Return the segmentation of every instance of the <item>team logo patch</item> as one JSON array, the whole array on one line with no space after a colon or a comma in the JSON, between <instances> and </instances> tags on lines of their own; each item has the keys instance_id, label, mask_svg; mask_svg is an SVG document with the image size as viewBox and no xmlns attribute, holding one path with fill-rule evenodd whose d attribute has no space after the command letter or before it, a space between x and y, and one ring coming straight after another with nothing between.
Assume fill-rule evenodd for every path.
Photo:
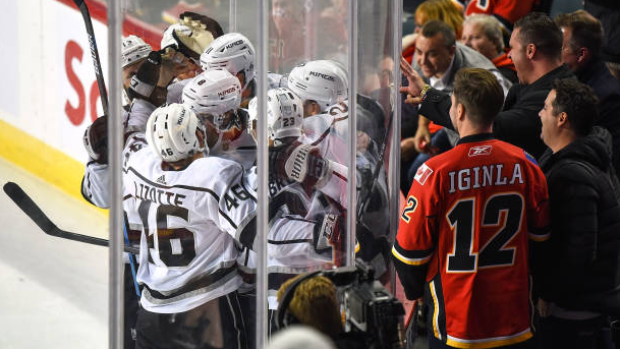
<instances>
[{"instance_id":1,"label":"team logo patch","mask_svg":"<svg viewBox=\"0 0 620 349\"><path fill-rule=\"evenodd\" d=\"M472 157L486 155L490 155L492 151L492 145L483 145L479 146L475 146L470 148L468 153L468 157Z\"/></svg>"},{"instance_id":2,"label":"team logo patch","mask_svg":"<svg viewBox=\"0 0 620 349\"><path fill-rule=\"evenodd\" d=\"M429 168L426 164L422 164L418 169L414 178L414 180L418 181L423 186L429 177L433 172L433 170Z\"/></svg>"}]
</instances>

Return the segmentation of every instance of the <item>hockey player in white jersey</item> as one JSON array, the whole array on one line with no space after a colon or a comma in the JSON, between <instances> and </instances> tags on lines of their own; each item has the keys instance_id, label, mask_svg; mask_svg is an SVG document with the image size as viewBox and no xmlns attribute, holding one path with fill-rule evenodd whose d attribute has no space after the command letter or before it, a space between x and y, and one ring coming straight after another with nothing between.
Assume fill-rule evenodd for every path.
<instances>
[{"instance_id":1,"label":"hockey player in white jersey","mask_svg":"<svg viewBox=\"0 0 620 349\"><path fill-rule=\"evenodd\" d=\"M96 119L85 131L83 139L85 148L89 156L86 166L86 170L81 187L81 191L84 198L95 206L105 208L109 207L108 187L109 179L108 167L107 126L107 117L105 115ZM121 54L122 80L123 82L123 98L125 111L129 110L129 105L130 101L125 91L130 88L130 82L137 72L152 50L150 45L146 44L142 39L133 35L131 35L122 39Z\"/></svg>"},{"instance_id":2,"label":"hockey player in white jersey","mask_svg":"<svg viewBox=\"0 0 620 349\"><path fill-rule=\"evenodd\" d=\"M127 105L123 113L124 123L125 146L123 152L124 159L147 144L143 134L147 118L156 107L147 101L151 96L143 96L133 90L152 90L159 80L160 66L159 58L143 40L135 36L130 36L123 39L121 61L123 69L123 97L131 104ZM89 155L89 160L82 183L82 193L85 198L96 206L107 208L109 204L108 186L110 174L107 159L107 116L99 118L90 126L86 130L83 138L85 147ZM125 252L124 285L125 312L124 323L124 349L132 349L135 345L135 325L137 317L139 290L134 278L135 268L134 257ZM130 229L126 235L127 242L139 242L139 236L133 236Z\"/></svg>"},{"instance_id":3,"label":"hockey player in white jersey","mask_svg":"<svg viewBox=\"0 0 620 349\"><path fill-rule=\"evenodd\" d=\"M204 71L216 68L227 70L238 79L242 89L242 99L241 106L246 107L250 100L255 94L256 86L255 79L256 75L255 66L255 51L253 46L247 37L239 33L229 33L221 36L212 42L205 50L200 57L200 63Z\"/></svg>"},{"instance_id":4,"label":"hockey player in white jersey","mask_svg":"<svg viewBox=\"0 0 620 349\"><path fill-rule=\"evenodd\" d=\"M219 37L208 46L200 58L200 64L205 71L215 68L220 68L225 69L238 78L242 89L242 95L241 108L247 108L249 102L256 94L256 81L257 73L255 69L255 52L254 47L249 39L245 36L239 33L228 33ZM269 88L286 87L287 79L280 74L268 73L267 76Z\"/></svg>"},{"instance_id":5,"label":"hockey player in white jersey","mask_svg":"<svg viewBox=\"0 0 620 349\"><path fill-rule=\"evenodd\" d=\"M317 60L295 66L288 76L288 87L303 101L304 121L303 129L306 141L320 147L322 151L329 159L345 164L348 156L346 145L349 132L348 127L348 110L347 97L348 81L346 73L338 62L327 60Z\"/></svg>"},{"instance_id":6,"label":"hockey player in white jersey","mask_svg":"<svg viewBox=\"0 0 620 349\"><path fill-rule=\"evenodd\" d=\"M241 86L237 78L223 68L212 68L202 73L192 80L183 90L182 102L195 112L198 116L208 120L207 131L209 135L208 145L212 155L219 156L239 162L245 169L249 169L254 163L256 159L256 145L254 140L245 130L248 117L246 111L240 108L242 97Z\"/></svg>"},{"instance_id":7,"label":"hockey player in white jersey","mask_svg":"<svg viewBox=\"0 0 620 349\"><path fill-rule=\"evenodd\" d=\"M133 154L124 168L124 207L131 230L141 230L139 282L145 285L141 300L143 309L140 313L137 326L138 348L204 348L245 348L244 330L236 292L241 282L236 266L237 251L234 239L251 247L255 230L249 223L254 216L256 200L245 187L243 180L243 168L237 163L220 158L205 155L207 138L204 125L188 107L173 103L155 110L149 119L146 136L150 146Z\"/></svg>"},{"instance_id":8,"label":"hockey player in white jersey","mask_svg":"<svg viewBox=\"0 0 620 349\"><path fill-rule=\"evenodd\" d=\"M348 157L347 138L351 132L355 132L357 149L356 156L356 181L358 185L358 206L370 202L365 208L365 212L358 212L357 237L361 247L359 254L364 260L372 263L379 276L386 271L389 260L388 245L384 237L388 233L389 219L389 212L387 180L381 159L385 155L380 153L380 147L372 141L365 129L353 131L348 129L348 81L346 72L338 62L327 60L315 60L296 66L288 76L288 87L302 99L304 108L304 119L303 128L305 137L303 141L319 148L321 155L327 159L346 165ZM362 112L358 112L357 118L366 116ZM372 192L366 189L373 187Z\"/></svg>"},{"instance_id":9,"label":"hockey player in white jersey","mask_svg":"<svg viewBox=\"0 0 620 349\"><path fill-rule=\"evenodd\" d=\"M279 88L268 91L268 113L267 117L269 148L269 181L270 209L269 216L271 224L268 239L269 309L275 312L278 304L276 294L282 283L294 276L308 271L342 265L343 252L345 240L341 226L343 222L346 188L346 167L323 159L318 153L317 149L299 142L302 135L302 101L288 89ZM249 104L249 130L256 138L257 101L255 97ZM276 220L283 217L288 217L300 223L312 222L316 225L310 229Z\"/></svg>"}]
</instances>

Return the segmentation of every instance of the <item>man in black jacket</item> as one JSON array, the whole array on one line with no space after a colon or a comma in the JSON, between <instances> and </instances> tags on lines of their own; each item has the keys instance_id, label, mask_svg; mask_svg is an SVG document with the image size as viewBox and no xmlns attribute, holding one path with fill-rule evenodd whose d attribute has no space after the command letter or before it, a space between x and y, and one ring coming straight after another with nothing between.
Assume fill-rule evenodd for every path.
<instances>
[{"instance_id":1,"label":"man in black jacket","mask_svg":"<svg viewBox=\"0 0 620 349\"><path fill-rule=\"evenodd\" d=\"M603 28L600 21L581 9L572 13L560 14L555 20L558 26L562 29L564 37L562 52L562 60L565 65L572 70L580 81L592 87L599 101L599 116L594 125L602 126L612 134L613 141L614 159L613 163L617 174L620 170L620 123L620 83L612 75L600 55L604 39Z\"/></svg>"},{"instance_id":2,"label":"man in black jacket","mask_svg":"<svg viewBox=\"0 0 620 349\"><path fill-rule=\"evenodd\" d=\"M493 127L494 136L499 139L523 148L537 158L543 153L546 147L539 137L541 126L537 113L541 108L550 89L553 80L574 77L568 68L561 64L562 32L548 16L540 13L531 13L516 22L510 41L511 50L509 56L514 62L520 83L511 86L505 101L503 111L496 117ZM434 89L426 87L419 75L401 61L401 67L409 81L409 86L401 88L401 92L405 92L409 94L407 101L414 104L422 102L419 113L438 124L453 129L448 113L451 103L448 95ZM423 91L427 92L422 96Z\"/></svg>"},{"instance_id":3,"label":"man in black jacket","mask_svg":"<svg viewBox=\"0 0 620 349\"><path fill-rule=\"evenodd\" d=\"M545 348L594 348L601 328L606 324L606 315L620 313L620 186L610 163L611 153L611 136L607 130L593 125L597 113L596 106L597 100L591 88L573 79L555 81L542 109L539 114L542 122L542 139L549 148L541 158L540 164L547 177L550 201L552 232L549 242L551 251L544 269L540 270L542 282L539 286L540 297L538 307L541 317L540 331Z\"/></svg>"}]
</instances>

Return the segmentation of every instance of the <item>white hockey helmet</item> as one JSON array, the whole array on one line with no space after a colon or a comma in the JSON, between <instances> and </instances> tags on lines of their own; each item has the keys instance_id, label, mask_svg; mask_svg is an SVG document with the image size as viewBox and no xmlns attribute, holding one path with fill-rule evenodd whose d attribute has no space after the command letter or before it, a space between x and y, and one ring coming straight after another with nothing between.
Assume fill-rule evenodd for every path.
<instances>
[{"instance_id":1,"label":"white hockey helmet","mask_svg":"<svg viewBox=\"0 0 620 349\"><path fill-rule=\"evenodd\" d=\"M211 69L201 73L183 88L182 103L190 108L197 114L202 116L206 114L213 116L213 122L219 129L226 129L222 124L224 114L230 111L235 111L240 107L241 99L241 88L238 79L226 70L222 69Z\"/></svg>"},{"instance_id":2,"label":"white hockey helmet","mask_svg":"<svg viewBox=\"0 0 620 349\"><path fill-rule=\"evenodd\" d=\"M205 150L204 145L202 148L195 131L200 131L205 135L204 144L206 144L206 136L203 125L193 111L186 106L174 103L157 108L151 115L148 120L145 133L147 141L152 150L164 161L172 163L191 157L197 153Z\"/></svg>"},{"instance_id":3,"label":"white hockey helmet","mask_svg":"<svg viewBox=\"0 0 620 349\"><path fill-rule=\"evenodd\" d=\"M341 65L335 61L327 60L316 60L299 65L292 69L288 77L288 88L301 98L302 101L312 100L318 103L322 111L334 104L343 101L347 99L348 78L346 73Z\"/></svg>"},{"instance_id":4,"label":"white hockey helmet","mask_svg":"<svg viewBox=\"0 0 620 349\"><path fill-rule=\"evenodd\" d=\"M221 36L214 40L206 49L200 58L200 62L201 66L205 71L214 68L222 68L228 70L231 74L235 75L240 72L244 72L245 76L245 81L244 90L248 85L256 76L255 67L255 51L253 46L247 37L239 33L229 33Z\"/></svg>"},{"instance_id":5,"label":"white hockey helmet","mask_svg":"<svg viewBox=\"0 0 620 349\"><path fill-rule=\"evenodd\" d=\"M268 135L269 139L273 140L286 137L299 137L301 134L303 118L303 104L300 98L286 88L277 88L268 91L267 102L267 121ZM251 134L256 132L256 121L258 117L258 104L257 97L253 97L248 106L249 122L248 128Z\"/></svg>"},{"instance_id":6,"label":"white hockey helmet","mask_svg":"<svg viewBox=\"0 0 620 349\"><path fill-rule=\"evenodd\" d=\"M144 42L142 39L135 35L131 35L123 38L121 46L121 67L124 68L141 60L147 57L152 50L152 47Z\"/></svg>"}]
</instances>

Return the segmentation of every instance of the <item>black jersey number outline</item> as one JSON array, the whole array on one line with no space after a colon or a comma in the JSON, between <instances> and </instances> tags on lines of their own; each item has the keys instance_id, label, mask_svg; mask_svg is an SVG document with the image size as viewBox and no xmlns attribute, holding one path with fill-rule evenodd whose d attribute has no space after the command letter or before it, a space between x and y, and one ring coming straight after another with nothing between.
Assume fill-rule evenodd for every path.
<instances>
[{"instance_id":1,"label":"black jersey number outline","mask_svg":"<svg viewBox=\"0 0 620 349\"><path fill-rule=\"evenodd\" d=\"M139 215L146 233L149 250L149 261L153 260L151 249L157 248L160 260L168 267L184 267L190 264L192 260L196 257L194 233L186 228L176 228L172 229L168 227L168 217L176 217L188 221L188 216L189 212L186 208L170 205L156 205L155 220L155 224L157 231L156 235L150 232L149 213L152 205L152 201L142 201L138 208ZM155 237L158 241L155 245Z\"/></svg>"},{"instance_id":2,"label":"black jersey number outline","mask_svg":"<svg viewBox=\"0 0 620 349\"><path fill-rule=\"evenodd\" d=\"M410 216L416 209L418 205L418 200L412 195L411 195L407 198L407 202L405 207L403 210L401 217L406 223L409 223L411 218Z\"/></svg>"},{"instance_id":3,"label":"black jersey number outline","mask_svg":"<svg viewBox=\"0 0 620 349\"><path fill-rule=\"evenodd\" d=\"M481 249L478 253L473 253L473 233L476 214L475 209L475 198L460 199L445 216L454 231L453 253L448 253L447 264L447 272L474 272L479 268L485 268L507 266L513 265L516 247L504 248L521 228L524 201L522 196L517 193L501 193L488 198L483 209L482 227L498 226L498 230ZM506 216L503 220L502 215Z\"/></svg>"},{"instance_id":4,"label":"black jersey number outline","mask_svg":"<svg viewBox=\"0 0 620 349\"><path fill-rule=\"evenodd\" d=\"M230 196L228 192L224 194L224 200L226 208L229 212L234 208L238 208L240 204L239 201L244 201L250 199L251 195L241 184L237 183L238 184L233 185L229 191L234 194Z\"/></svg>"}]
</instances>

